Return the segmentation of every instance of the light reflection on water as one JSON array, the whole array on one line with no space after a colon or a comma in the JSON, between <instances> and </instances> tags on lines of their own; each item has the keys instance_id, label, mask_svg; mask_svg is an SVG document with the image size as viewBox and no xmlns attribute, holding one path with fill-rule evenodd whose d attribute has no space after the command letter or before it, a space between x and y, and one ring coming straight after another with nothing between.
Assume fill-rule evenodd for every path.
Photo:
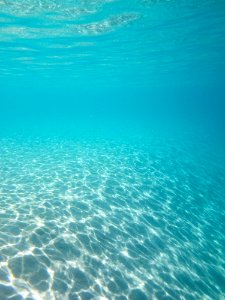
<instances>
[{"instance_id":1,"label":"light reflection on water","mask_svg":"<svg viewBox=\"0 0 225 300\"><path fill-rule=\"evenodd\" d=\"M203 144L197 148L190 141L162 140L155 136L148 140L136 142L115 139L90 141L81 139L28 139L24 140L6 139L1 140L0 176L1 211L0 216L0 251L1 255L0 292L2 299L101 299L141 299L215 299L224 294L224 271L223 246L224 220L224 188L222 184L225 176L222 156L209 151L209 144Z\"/></svg>"}]
</instances>

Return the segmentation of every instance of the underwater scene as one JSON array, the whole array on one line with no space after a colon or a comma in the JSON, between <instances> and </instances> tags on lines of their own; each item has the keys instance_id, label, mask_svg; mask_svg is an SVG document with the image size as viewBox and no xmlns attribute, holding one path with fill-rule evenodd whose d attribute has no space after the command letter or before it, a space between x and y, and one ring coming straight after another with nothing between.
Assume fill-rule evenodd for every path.
<instances>
[{"instance_id":1,"label":"underwater scene","mask_svg":"<svg viewBox=\"0 0 225 300\"><path fill-rule=\"evenodd\" d=\"M0 300L197 300L225 300L225 0L0 0Z\"/></svg>"}]
</instances>

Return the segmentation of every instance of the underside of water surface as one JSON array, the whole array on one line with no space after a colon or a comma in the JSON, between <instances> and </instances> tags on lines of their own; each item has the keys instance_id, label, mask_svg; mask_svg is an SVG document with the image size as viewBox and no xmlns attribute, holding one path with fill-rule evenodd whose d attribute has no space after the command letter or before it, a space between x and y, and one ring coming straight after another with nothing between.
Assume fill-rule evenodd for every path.
<instances>
[{"instance_id":1,"label":"underside of water surface","mask_svg":"<svg viewBox=\"0 0 225 300\"><path fill-rule=\"evenodd\" d=\"M221 0L157 0L0 0L0 300L198 300L225 299L225 87L225 2Z\"/></svg>"}]
</instances>

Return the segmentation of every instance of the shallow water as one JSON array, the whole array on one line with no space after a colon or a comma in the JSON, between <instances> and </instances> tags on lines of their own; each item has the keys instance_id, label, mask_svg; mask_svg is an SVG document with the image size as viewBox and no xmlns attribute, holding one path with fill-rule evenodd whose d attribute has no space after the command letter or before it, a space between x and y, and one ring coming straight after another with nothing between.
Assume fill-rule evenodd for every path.
<instances>
[{"instance_id":1,"label":"shallow water","mask_svg":"<svg viewBox=\"0 0 225 300\"><path fill-rule=\"evenodd\" d=\"M98 300L225 299L225 134L224 65L225 1L206 1L88 0L71 1L51 0L0 0L0 264L0 300Z\"/></svg>"},{"instance_id":2,"label":"shallow water","mask_svg":"<svg viewBox=\"0 0 225 300\"><path fill-rule=\"evenodd\" d=\"M196 140L186 137L175 139L170 136L156 135L152 134L142 139L108 138L66 137L36 138L19 137L1 139L0 174L1 179L0 188L1 200L0 225L1 257L0 289L1 299L101 299L141 299L217 299L224 296L224 234L225 230L224 187L225 174L224 153L219 145L209 146L207 137L196 145Z\"/></svg>"}]
</instances>

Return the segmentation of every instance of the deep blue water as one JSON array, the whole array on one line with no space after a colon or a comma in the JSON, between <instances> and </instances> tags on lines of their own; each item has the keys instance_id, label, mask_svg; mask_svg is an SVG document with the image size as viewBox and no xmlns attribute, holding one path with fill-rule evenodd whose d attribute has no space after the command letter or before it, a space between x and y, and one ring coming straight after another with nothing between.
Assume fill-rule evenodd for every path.
<instances>
[{"instance_id":1,"label":"deep blue water","mask_svg":"<svg viewBox=\"0 0 225 300\"><path fill-rule=\"evenodd\" d=\"M134 300L167 299L196 300L225 299L225 42L225 1L171 0L13 0L0 0L0 300Z\"/></svg>"}]
</instances>

